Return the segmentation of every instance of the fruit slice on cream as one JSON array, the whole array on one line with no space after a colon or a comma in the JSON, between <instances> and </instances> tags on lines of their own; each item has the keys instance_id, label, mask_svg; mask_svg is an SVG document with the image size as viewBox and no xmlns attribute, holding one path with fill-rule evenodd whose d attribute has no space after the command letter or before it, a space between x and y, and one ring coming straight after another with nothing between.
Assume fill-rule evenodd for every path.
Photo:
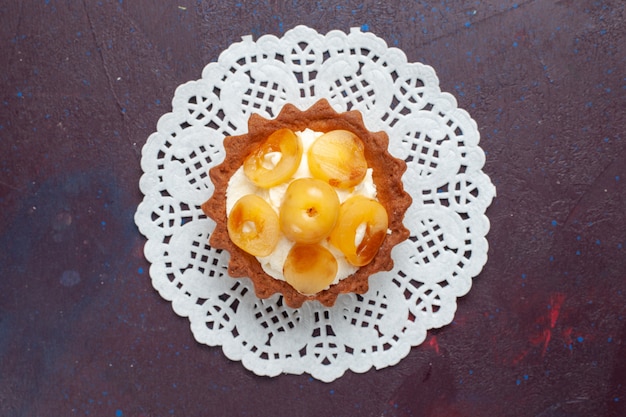
<instances>
[{"instance_id":1,"label":"fruit slice on cream","mask_svg":"<svg viewBox=\"0 0 626 417\"><path fill-rule=\"evenodd\" d=\"M243 164L243 169L246 176L256 185L263 188L269 188L287 181L295 172L300 164L303 151L301 142L298 136L294 132L289 129L284 128L278 130L271 134L265 142L246 158Z\"/></svg>"},{"instance_id":2,"label":"fruit slice on cream","mask_svg":"<svg viewBox=\"0 0 626 417\"><path fill-rule=\"evenodd\" d=\"M367 162L364 155L364 147L362 142L356 135L349 131L343 130L335 130L326 133L320 137L312 144L307 153L308 159L308 166L313 176L322 180L337 188L346 189L356 186L363 181L367 170Z\"/></svg>"},{"instance_id":3,"label":"fruit slice on cream","mask_svg":"<svg viewBox=\"0 0 626 417\"><path fill-rule=\"evenodd\" d=\"M316 178L300 178L291 182L286 190L280 210L279 218L281 230L288 239L297 243L306 243L310 244L319 242L330 234L334 227L339 213L340 202L337 194L330 185Z\"/></svg>"},{"instance_id":4,"label":"fruit slice on cream","mask_svg":"<svg viewBox=\"0 0 626 417\"><path fill-rule=\"evenodd\" d=\"M338 268L338 263L335 257L329 250L318 244L301 244L297 243L291 249L285 261L283 270L284 276L286 281L300 292L304 294L315 294L329 287L335 278Z\"/></svg>"},{"instance_id":5,"label":"fruit slice on cream","mask_svg":"<svg viewBox=\"0 0 626 417\"><path fill-rule=\"evenodd\" d=\"M298 133L284 128L274 132L245 158L243 166L230 178L226 192L226 204L228 216L228 233L233 243L257 258L266 273L276 279L285 281L302 294L311 295L324 290L344 279L372 261L387 234L388 221L385 209L376 199L376 188L372 179L372 169L367 167L361 139L350 131L338 130L321 133L306 129ZM231 228L231 222L239 226Z\"/></svg>"},{"instance_id":6,"label":"fruit slice on cream","mask_svg":"<svg viewBox=\"0 0 626 417\"><path fill-rule=\"evenodd\" d=\"M386 235L388 227L388 217L385 208L375 200L360 196L350 197L341 205L336 226L330 235L330 243L339 248L350 264L357 266L362 266L370 263L378 251Z\"/></svg>"},{"instance_id":7,"label":"fruit slice on cream","mask_svg":"<svg viewBox=\"0 0 626 417\"><path fill-rule=\"evenodd\" d=\"M271 206L262 198L253 194L248 194L237 201L234 206L229 215L227 225L229 235L232 241L239 247L245 251L255 256L266 256L270 255L278 243L279 237L279 221L278 217Z\"/></svg>"}]
</instances>

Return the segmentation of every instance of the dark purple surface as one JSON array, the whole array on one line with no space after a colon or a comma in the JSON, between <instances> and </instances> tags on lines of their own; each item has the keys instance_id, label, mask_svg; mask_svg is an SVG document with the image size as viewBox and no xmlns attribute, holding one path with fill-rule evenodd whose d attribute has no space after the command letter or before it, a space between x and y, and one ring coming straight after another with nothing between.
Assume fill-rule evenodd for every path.
<instances>
[{"instance_id":1,"label":"dark purple surface","mask_svg":"<svg viewBox=\"0 0 626 417\"><path fill-rule=\"evenodd\" d=\"M230 2L67 1L5 1L0 8L2 100L0 118L0 416L190 416L209 415L290 416L626 416L626 148L626 14L624 1L567 1L303 2ZM361 375L350 373L328 385L303 376L258 377L224 356L220 348L196 344L188 326L152 288L142 252L144 241L132 219L139 201L140 150L161 115L169 111L176 85L200 78L202 68L243 35L282 34L299 23L323 32L361 27L405 51L409 60L433 65L444 91L451 92L478 123L486 159L485 169L499 193L487 213L491 222L489 259L469 294L460 300L453 324L433 332L397 366Z\"/></svg>"}]
</instances>

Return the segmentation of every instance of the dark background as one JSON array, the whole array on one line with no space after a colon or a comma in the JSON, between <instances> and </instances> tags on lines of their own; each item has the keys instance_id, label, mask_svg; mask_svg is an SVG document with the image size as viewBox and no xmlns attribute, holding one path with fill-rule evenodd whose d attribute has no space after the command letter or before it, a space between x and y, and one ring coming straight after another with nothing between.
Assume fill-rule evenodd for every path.
<instances>
[{"instance_id":1,"label":"dark background","mask_svg":"<svg viewBox=\"0 0 626 417\"><path fill-rule=\"evenodd\" d=\"M0 24L0 416L196 416L219 415L278 416L626 416L626 144L626 10L622 0L502 1L220 1L32 1L1 1ZM141 149L161 115L169 111L176 86L200 78L203 67L244 35L281 34L300 23L322 32L359 27L404 50L410 62L420 61L435 68L443 91L451 92L478 123L486 162L484 169L497 187L497 196L487 213L491 222L489 260L467 296L460 299L454 323L433 332L398 365L360 375L349 372L329 385L302 375L260 378L225 357L220 348L195 343L186 319L178 317L152 287L142 252L144 241L132 219L142 196L138 188Z\"/></svg>"}]
</instances>

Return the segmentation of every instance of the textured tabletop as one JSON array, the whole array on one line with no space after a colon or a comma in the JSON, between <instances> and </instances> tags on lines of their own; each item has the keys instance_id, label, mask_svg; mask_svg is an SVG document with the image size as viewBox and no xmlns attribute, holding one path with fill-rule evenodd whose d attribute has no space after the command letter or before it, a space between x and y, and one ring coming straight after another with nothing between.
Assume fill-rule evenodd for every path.
<instances>
[{"instance_id":1,"label":"textured tabletop","mask_svg":"<svg viewBox=\"0 0 626 417\"><path fill-rule=\"evenodd\" d=\"M272 416L626 416L626 169L626 5L621 0L519 1L344 1L224 1L40 1L5 2L0 8L1 79L0 138L0 416L192 416L223 415ZM300 24L322 33L355 28L372 33L405 52L407 60L433 66L442 90L451 93L477 123L486 162L483 169L498 191L486 213L490 222L488 260L467 295L459 299L453 323L428 333L425 341L395 366L359 374L350 371L328 384L305 375L257 376L216 348L195 341L187 319L177 315L151 284L142 235L132 219L143 197L139 187L141 150L163 114L170 112L176 87L201 77L203 68L244 36L281 35Z\"/></svg>"}]
</instances>

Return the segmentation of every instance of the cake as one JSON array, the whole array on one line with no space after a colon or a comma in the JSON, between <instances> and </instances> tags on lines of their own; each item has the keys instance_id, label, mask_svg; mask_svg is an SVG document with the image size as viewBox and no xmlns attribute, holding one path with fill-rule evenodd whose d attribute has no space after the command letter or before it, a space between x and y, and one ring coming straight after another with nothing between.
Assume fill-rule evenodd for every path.
<instances>
[{"instance_id":1,"label":"cake","mask_svg":"<svg viewBox=\"0 0 626 417\"><path fill-rule=\"evenodd\" d=\"M393 266L391 248L408 238L409 232L403 225L404 214L411 203L411 197L404 191L401 177L407 168L405 162L390 155L387 149L389 140L385 132L370 132L364 125L361 113L357 111L337 113L326 100L320 100L303 112L293 105L286 104L276 118L269 120L253 113L248 122L248 133L224 138L225 160L208 172L215 187L213 195L202 206L203 212L217 224L209 239L210 246L230 252L228 272L232 278L250 277L258 298L266 298L279 292L288 306L298 308L306 301L316 300L326 306L333 306L339 293L367 293L369 277L377 272L390 270ZM315 221L311 223L308 216L301 216L302 210L315 211Z\"/></svg>"}]
</instances>

